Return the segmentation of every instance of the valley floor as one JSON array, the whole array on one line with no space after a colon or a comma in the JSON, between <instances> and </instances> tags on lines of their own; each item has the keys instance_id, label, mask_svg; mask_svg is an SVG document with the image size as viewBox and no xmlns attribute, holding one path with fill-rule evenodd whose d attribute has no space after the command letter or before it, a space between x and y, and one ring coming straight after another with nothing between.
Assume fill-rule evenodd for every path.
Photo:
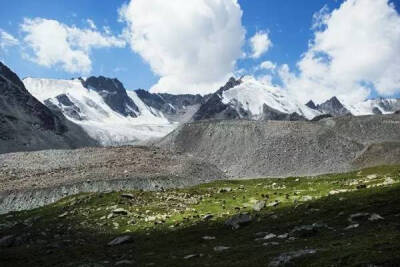
<instances>
[{"instance_id":1,"label":"valley floor","mask_svg":"<svg viewBox=\"0 0 400 267\"><path fill-rule=\"evenodd\" d=\"M400 166L385 166L344 174L335 174L306 178L268 179L214 182L184 189L155 192L126 192L82 194L66 198L54 204L31 211L15 212L0 216L0 266L249 266L396 266L400 264Z\"/></svg>"}]
</instances>

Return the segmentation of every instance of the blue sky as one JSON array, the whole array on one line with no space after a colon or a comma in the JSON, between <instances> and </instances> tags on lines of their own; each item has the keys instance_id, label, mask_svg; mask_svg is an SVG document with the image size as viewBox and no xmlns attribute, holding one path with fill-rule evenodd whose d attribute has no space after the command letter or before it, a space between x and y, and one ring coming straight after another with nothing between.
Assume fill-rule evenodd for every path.
<instances>
[{"instance_id":1,"label":"blue sky","mask_svg":"<svg viewBox=\"0 0 400 267\"><path fill-rule=\"evenodd\" d=\"M297 72L296 64L309 47L309 43L313 38L315 31L311 29L313 22L313 15L325 6L331 11L339 8L344 1L338 0L307 0L303 1L293 0L270 0L266 1L244 0L239 0L240 7L243 12L242 25L246 32L242 51L249 53L250 48L249 39L258 32L266 32L273 45L259 58L245 57L237 60L236 70L244 69L249 73L262 62L268 60L279 66L287 64L292 71ZM21 41L24 37L24 33L20 30L25 18L39 18L52 19L71 27L88 28L87 19L92 19L100 32L105 27L109 27L113 35L118 36L127 25L120 21L118 11L124 3L129 2L122 0L105 1L91 0L20 0L18 1L7 1L7 8L0 9L0 28ZM90 50L90 58L92 62L92 68L90 75L102 75L110 77L116 77L124 83L126 88L131 89L143 88L148 89L158 81L160 75L154 74L149 64L127 44L125 47L106 47ZM28 49L22 44L17 46L10 46L0 51L0 58L6 62L16 73L22 77L28 76L50 78L65 78L78 77L79 73L71 73L56 64L50 67L42 66L28 59L20 50ZM396 7L397 11L400 6L399 0L391 1ZM374 91L371 95L378 95Z\"/></svg>"}]
</instances>

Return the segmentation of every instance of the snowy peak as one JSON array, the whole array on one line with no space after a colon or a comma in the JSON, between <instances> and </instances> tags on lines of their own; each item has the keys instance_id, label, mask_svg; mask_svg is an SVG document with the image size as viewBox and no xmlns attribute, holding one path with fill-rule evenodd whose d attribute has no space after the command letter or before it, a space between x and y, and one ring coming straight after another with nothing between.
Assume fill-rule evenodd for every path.
<instances>
[{"instance_id":1,"label":"snowy peak","mask_svg":"<svg viewBox=\"0 0 400 267\"><path fill-rule=\"evenodd\" d=\"M97 77L90 77L85 80L81 80L84 87L88 89L93 90L99 93L103 98L105 103L113 110L125 116L137 117L137 113L140 112L138 108L132 100L132 99L128 97L126 90L123 85L120 81L116 79L112 79L101 76Z\"/></svg>"},{"instance_id":2,"label":"snowy peak","mask_svg":"<svg viewBox=\"0 0 400 267\"><path fill-rule=\"evenodd\" d=\"M346 107L351 111L352 114L357 116L364 115L370 115L389 114L394 113L399 110L400 110L400 99L387 99L380 98L376 99L370 99L360 103L354 105L350 105Z\"/></svg>"},{"instance_id":3,"label":"snowy peak","mask_svg":"<svg viewBox=\"0 0 400 267\"><path fill-rule=\"evenodd\" d=\"M235 119L233 118L256 120L295 120L312 119L321 113L308 107L289 97L286 91L280 89L261 82L251 77L246 76L239 80L232 79L212 96L209 99L200 109L198 113L194 116L193 120L210 119Z\"/></svg>"}]
</instances>

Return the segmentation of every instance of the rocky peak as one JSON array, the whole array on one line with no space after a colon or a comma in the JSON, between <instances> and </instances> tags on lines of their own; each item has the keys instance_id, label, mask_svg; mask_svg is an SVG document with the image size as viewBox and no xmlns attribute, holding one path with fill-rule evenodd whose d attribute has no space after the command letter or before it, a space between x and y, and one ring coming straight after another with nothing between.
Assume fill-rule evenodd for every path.
<instances>
[{"instance_id":1,"label":"rocky peak","mask_svg":"<svg viewBox=\"0 0 400 267\"><path fill-rule=\"evenodd\" d=\"M103 98L106 103L115 111L125 116L137 117L139 110L137 106L127 94L126 90L121 82L117 79L107 78L103 76L95 77L92 76L84 80L81 79L83 86L91 90L97 91Z\"/></svg>"},{"instance_id":2,"label":"rocky peak","mask_svg":"<svg viewBox=\"0 0 400 267\"><path fill-rule=\"evenodd\" d=\"M327 114L331 114L333 116L341 116L351 114L349 110L344 107L337 97L332 97L332 98L321 104L317 106L317 109L322 112Z\"/></svg>"},{"instance_id":3,"label":"rocky peak","mask_svg":"<svg viewBox=\"0 0 400 267\"><path fill-rule=\"evenodd\" d=\"M306 106L312 109L317 110L318 109L316 104L311 100L308 102L307 102Z\"/></svg>"}]
</instances>

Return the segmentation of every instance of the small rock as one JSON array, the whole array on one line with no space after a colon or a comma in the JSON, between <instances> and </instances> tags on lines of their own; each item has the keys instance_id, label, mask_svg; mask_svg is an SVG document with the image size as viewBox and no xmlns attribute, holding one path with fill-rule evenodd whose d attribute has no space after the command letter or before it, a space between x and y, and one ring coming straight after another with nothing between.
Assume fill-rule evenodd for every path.
<instances>
[{"instance_id":1,"label":"small rock","mask_svg":"<svg viewBox=\"0 0 400 267\"><path fill-rule=\"evenodd\" d=\"M203 236L202 239L205 240L214 240L217 238L213 236Z\"/></svg>"},{"instance_id":2,"label":"small rock","mask_svg":"<svg viewBox=\"0 0 400 267\"><path fill-rule=\"evenodd\" d=\"M302 199L304 202L310 201L314 198L312 196L306 195L308 196L303 196Z\"/></svg>"},{"instance_id":3,"label":"small rock","mask_svg":"<svg viewBox=\"0 0 400 267\"><path fill-rule=\"evenodd\" d=\"M201 257L204 255L202 254L192 254L185 256L184 259L187 260L194 258Z\"/></svg>"},{"instance_id":4,"label":"small rock","mask_svg":"<svg viewBox=\"0 0 400 267\"><path fill-rule=\"evenodd\" d=\"M375 214L371 214L371 216L367 219L370 221L384 220L384 218L378 214L374 213Z\"/></svg>"},{"instance_id":5,"label":"small rock","mask_svg":"<svg viewBox=\"0 0 400 267\"><path fill-rule=\"evenodd\" d=\"M114 239L108 243L108 246L115 246L125 244L134 242L133 241L133 240L132 236L128 235L124 235L126 236L121 236Z\"/></svg>"},{"instance_id":6,"label":"small rock","mask_svg":"<svg viewBox=\"0 0 400 267\"><path fill-rule=\"evenodd\" d=\"M266 202L264 201L258 201L254 204L253 209L254 211L258 212L262 210L266 205Z\"/></svg>"},{"instance_id":7,"label":"small rock","mask_svg":"<svg viewBox=\"0 0 400 267\"><path fill-rule=\"evenodd\" d=\"M284 239L288 238L288 233L286 233L284 234L276 236L280 239Z\"/></svg>"},{"instance_id":8,"label":"small rock","mask_svg":"<svg viewBox=\"0 0 400 267\"><path fill-rule=\"evenodd\" d=\"M118 215L128 215L129 212L127 210L120 208L113 210L112 213Z\"/></svg>"},{"instance_id":9,"label":"small rock","mask_svg":"<svg viewBox=\"0 0 400 267\"><path fill-rule=\"evenodd\" d=\"M211 219L212 217L213 219L213 215L212 214L208 214L204 216L203 217L202 219L206 221Z\"/></svg>"},{"instance_id":10,"label":"small rock","mask_svg":"<svg viewBox=\"0 0 400 267\"><path fill-rule=\"evenodd\" d=\"M276 235L272 233L271 233L267 235L262 239L267 240L272 239L276 237Z\"/></svg>"},{"instance_id":11,"label":"small rock","mask_svg":"<svg viewBox=\"0 0 400 267\"><path fill-rule=\"evenodd\" d=\"M349 230L354 229L359 227L359 224L354 224L350 225L343 230Z\"/></svg>"},{"instance_id":12,"label":"small rock","mask_svg":"<svg viewBox=\"0 0 400 267\"><path fill-rule=\"evenodd\" d=\"M230 227L235 230L239 228L252 222L252 217L248 214L242 213L244 214L240 214L236 215L225 221L225 225Z\"/></svg>"},{"instance_id":13,"label":"small rock","mask_svg":"<svg viewBox=\"0 0 400 267\"><path fill-rule=\"evenodd\" d=\"M218 194L219 193L231 192L232 190L232 188L228 187L224 187L226 188L222 188L218 190Z\"/></svg>"},{"instance_id":14,"label":"small rock","mask_svg":"<svg viewBox=\"0 0 400 267\"><path fill-rule=\"evenodd\" d=\"M59 218L63 218L67 216L68 214L68 212L65 212L58 216Z\"/></svg>"},{"instance_id":15,"label":"small rock","mask_svg":"<svg viewBox=\"0 0 400 267\"><path fill-rule=\"evenodd\" d=\"M263 246L275 246L279 245L279 242L266 242L268 243L263 243Z\"/></svg>"},{"instance_id":16,"label":"small rock","mask_svg":"<svg viewBox=\"0 0 400 267\"><path fill-rule=\"evenodd\" d=\"M222 252L226 250L229 250L230 248L231 247L221 246L216 246L215 248L214 246L214 251L217 252Z\"/></svg>"},{"instance_id":17,"label":"small rock","mask_svg":"<svg viewBox=\"0 0 400 267\"><path fill-rule=\"evenodd\" d=\"M129 199L134 199L134 195L132 194L125 193L121 195L121 197Z\"/></svg>"},{"instance_id":18,"label":"small rock","mask_svg":"<svg viewBox=\"0 0 400 267\"><path fill-rule=\"evenodd\" d=\"M270 207L275 207L279 205L281 203L277 200L276 200L273 202L268 204L267 206Z\"/></svg>"}]
</instances>

